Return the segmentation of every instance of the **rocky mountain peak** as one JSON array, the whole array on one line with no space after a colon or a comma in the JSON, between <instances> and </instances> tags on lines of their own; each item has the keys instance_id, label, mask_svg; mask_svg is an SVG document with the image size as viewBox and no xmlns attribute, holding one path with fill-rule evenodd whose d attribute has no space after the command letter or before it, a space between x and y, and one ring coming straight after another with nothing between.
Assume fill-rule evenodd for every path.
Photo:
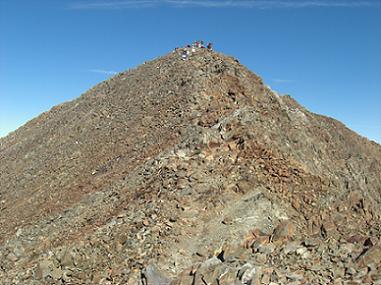
<instances>
[{"instance_id":1,"label":"rocky mountain peak","mask_svg":"<svg viewBox=\"0 0 381 285\"><path fill-rule=\"evenodd\" d=\"M205 49L197 49L183 58L184 49L180 49L118 75L97 85L75 100L53 107L0 141L0 284L280 284L327 284L335 281L378 282L380 278L381 190L381 147L359 136L334 119L311 113L289 96L281 96L266 86L260 78L231 57Z\"/></svg>"}]
</instances>

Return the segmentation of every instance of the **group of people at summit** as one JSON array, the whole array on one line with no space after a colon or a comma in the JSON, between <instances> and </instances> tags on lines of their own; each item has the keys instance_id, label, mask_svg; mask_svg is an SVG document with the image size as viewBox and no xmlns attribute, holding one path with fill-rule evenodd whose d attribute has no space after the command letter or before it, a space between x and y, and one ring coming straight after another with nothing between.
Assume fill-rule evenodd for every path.
<instances>
[{"instance_id":1,"label":"group of people at summit","mask_svg":"<svg viewBox=\"0 0 381 285\"><path fill-rule=\"evenodd\" d=\"M188 60L190 54L196 52L196 50L200 48L202 49L206 48L207 49L211 51L213 50L213 45L210 41L205 48L204 42L202 40L200 41L196 41L190 45L189 44L185 46L182 50L181 56L182 60ZM175 51L179 50L179 48L175 48Z\"/></svg>"}]
</instances>

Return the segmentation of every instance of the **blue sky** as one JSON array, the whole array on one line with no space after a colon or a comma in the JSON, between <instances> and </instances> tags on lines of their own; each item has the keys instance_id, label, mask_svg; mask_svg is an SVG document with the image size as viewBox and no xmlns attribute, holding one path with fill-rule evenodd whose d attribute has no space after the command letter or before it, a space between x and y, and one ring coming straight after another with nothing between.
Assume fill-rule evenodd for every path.
<instances>
[{"instance_id":1,"label":"blue sky","mask_svg":"<svg viewBox=\"0 0 381 285\"><path fill-rule=\"evenodd\" d=\"M0 137L5 135L52 106L75 98L97 83L111 76L115 72L122 71L169 52L175 47L200 39L213 42L217 50L236 57L253 71L262 77L269 86L283 94L289 94L311 111L336 118L360 134L381 143L381 0L279 1L169 0L83 0L0 0Z\"/></svg>"}]
</instances>

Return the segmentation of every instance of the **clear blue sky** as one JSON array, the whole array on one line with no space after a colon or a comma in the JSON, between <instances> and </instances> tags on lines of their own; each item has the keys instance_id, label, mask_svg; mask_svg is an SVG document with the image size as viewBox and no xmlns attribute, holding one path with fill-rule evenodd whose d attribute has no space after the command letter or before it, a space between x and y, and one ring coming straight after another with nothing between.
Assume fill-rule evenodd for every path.
<instances>
[{"instance_id":1,"label":"clear blue sky","mask_svg":"<svg viewBox=\"0 0 381 285\"><path fill-rule=\"evenodd\" d=\"M122 71L169 52L175 47L200 39L213 42L217 50L236 57L253 71L264 78L265 82L278 92L289 94L311 111L336 118L360 134L381 143L381 0L275 1L173 0L91 0L85 1L65 0L0 0L0 137L5 135L52 106L77 97L95 84L111 76L113 72Z\"/></svg>"}]
</instances>

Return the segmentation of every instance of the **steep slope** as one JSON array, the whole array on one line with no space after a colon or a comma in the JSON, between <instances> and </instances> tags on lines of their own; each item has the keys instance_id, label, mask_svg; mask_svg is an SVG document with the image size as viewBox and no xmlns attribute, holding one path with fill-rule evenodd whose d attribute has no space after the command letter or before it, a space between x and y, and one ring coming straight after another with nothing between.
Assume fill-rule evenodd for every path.
<instances>
[{"instance_id":1,"label":"steep slope","mask_svg":"<svg viewBox=\"0 0 381 285\"><path fill-rule=\"evenodd\" d=\"M199 48L187 61L182 61L177 51L120 74L96 86L74 101L54 107L0 141L0 281L5 284L145 284L245 284L307 282L324 284L349 280L362 283L379 281L381 218L381 147L357 135L335 120L308 112L288 96L279 96L264 85L261 79L230 57Z\"/></svg>"}]
</instances>

